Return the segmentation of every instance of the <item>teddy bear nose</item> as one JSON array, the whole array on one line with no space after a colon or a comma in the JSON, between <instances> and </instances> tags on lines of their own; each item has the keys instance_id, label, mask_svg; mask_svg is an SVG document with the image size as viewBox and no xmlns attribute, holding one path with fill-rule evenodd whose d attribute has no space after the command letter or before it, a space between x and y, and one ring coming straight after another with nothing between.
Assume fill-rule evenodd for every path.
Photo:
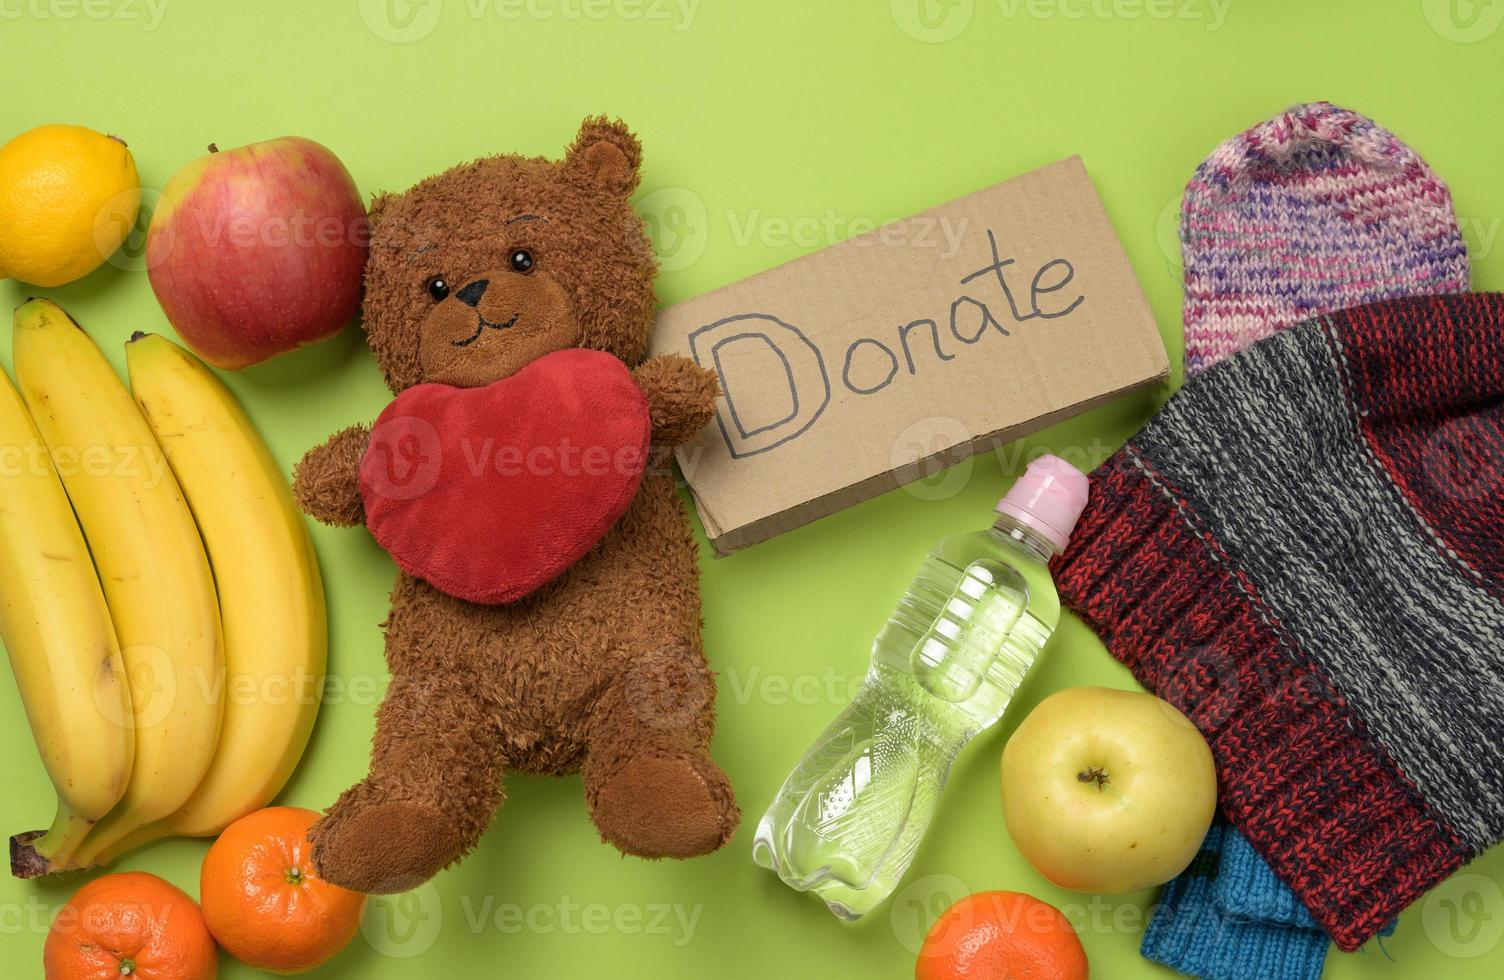
<instances>
[{"instance_id":1,"label":"teddy bear nose","mask_svg":"<svg viewBox=\"0 0 1504 980\"><path fill-rule=\"evenodd\" d=\"M481 279L473 281L462 288L455 296L458 300L472 308L476 308L484 295L489 285L489 280Z\"/></svg>"}]
</instances>

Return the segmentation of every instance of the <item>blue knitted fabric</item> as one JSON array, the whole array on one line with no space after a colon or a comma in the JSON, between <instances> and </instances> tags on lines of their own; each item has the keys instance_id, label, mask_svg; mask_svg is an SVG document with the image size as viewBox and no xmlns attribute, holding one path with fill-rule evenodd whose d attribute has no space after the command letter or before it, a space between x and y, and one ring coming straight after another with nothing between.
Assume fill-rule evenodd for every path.
<instances>
[{"instance_id":1,"label":"blue knitted fabric","mask_svg":"<svg viewBox=\"0 0 1504 980\"><path fill-rule=\"evenodd\" d=\"M1219 908L1213 897L1214 882L1219 876L1227 827L1219 822L1211 827L1200 853L1185 872L1164 887L1159 906L1146 931L1141 949L1143 955L1183 974L1209 980L1319 980L1330 943L1326 933L1228 915Z\"/></svg>"},{"instance_id":2,"label":"blue knitted fabric","mask_svg":"<svg viewBox=\"0 0 1504 980\"><path fill-rule=\"evenodd\" d=\"M1311 930L1320 928L1304 905L1296 898L1292 890L1277 877L1243 834L1234 827L1227 825L1222 838L1220 869L1212 888L1212 898L1223 912L1234 917L1259 920Z\"/></svg>"}]
</instances>

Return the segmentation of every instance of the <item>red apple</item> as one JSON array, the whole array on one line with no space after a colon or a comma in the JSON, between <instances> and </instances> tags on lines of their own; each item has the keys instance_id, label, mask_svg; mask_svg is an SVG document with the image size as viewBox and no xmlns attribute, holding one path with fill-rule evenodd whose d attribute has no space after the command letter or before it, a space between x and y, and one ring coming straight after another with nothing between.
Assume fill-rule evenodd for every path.
<instances>
[{"instance_id":1,"label":"red apple","mask_svg":"<svg viewBox=\"0 0 1504 980\"><path fill-rule=\"evenodd\" d=\"M366 212L349 172L327 148L306 138L284 137L219 153L211 144L209 154L184 166L166 184L147 233L146 259L150 283L168 318L183 340L207 361L221 368L238 369L336 334L358 311L370 236Z\"/></svg>"}]
</instances>

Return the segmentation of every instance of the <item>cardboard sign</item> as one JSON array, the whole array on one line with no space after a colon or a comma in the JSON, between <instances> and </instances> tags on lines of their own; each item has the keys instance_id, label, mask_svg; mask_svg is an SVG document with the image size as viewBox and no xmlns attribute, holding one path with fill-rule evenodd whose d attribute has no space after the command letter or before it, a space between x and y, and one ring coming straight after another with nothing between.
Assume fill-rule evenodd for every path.
<instances>
[{"instance_id":1,"label":"cardboard sign","mask_svg":"<svg viewBox=\"0 0 1504 980\"><path fill-rule=\"evenodd\" d=\"M1168 375L1168 359L1154 319L1081 161L1075 156L798 259L659 313L653 353L679 352L718 372L723 390L715 420L677 455L707 533L718 552L728 553L822 517L982 451L990 450Z\"/></svg>"}]
</instances>

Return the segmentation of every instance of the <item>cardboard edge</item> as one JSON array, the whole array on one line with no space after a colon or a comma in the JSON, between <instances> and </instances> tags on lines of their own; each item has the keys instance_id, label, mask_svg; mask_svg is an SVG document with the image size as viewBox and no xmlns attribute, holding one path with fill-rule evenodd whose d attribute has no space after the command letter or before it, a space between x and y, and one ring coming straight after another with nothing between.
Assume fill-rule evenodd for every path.
<instances>
[{"instance_id":1,"label":"cardboard edge","mask_svg":"<svg viewBox=\"0 0 1504 980\"><path fill-rule=\"evenodd\" d=\"M702 522L716 557L723 557L811 523L914 481L937 463L942 467L954 465L982 452L989 452L1132 393L1165 383L1170 375L1167 352L1163 367L1157 375L1054 410L1021 423L959 443L884 473L880 473L821 495L779 513L712 536L706 510L701 511Z\"/></svg>"},{"instance_id":2,"label":"cardboard edge","mask_svg":"<svg viewBox=\"0 0 1504 980\"><path fill-rule=\"evenodd\" d=\"M970 199L1008 184L1039 178L1049 171L1073 167L1079 169L1092 189L1092 194L1121 248L1121 240L1105 211L1100 196L1079 153L1074 153L1042 164L995 183L934 204L860 234L838 240L732 280L703 293L658 308L654 314L654 329L650 337L650 354L679 353L688 355L677 346L668 347L660 346L656 323L667 314L686 304L713 301L733 289L742 288L811 256L835 249L866 246L870 241L879 241L890 225L922 219L939 210L961 205Z\"/></svg>"},{"instance_id":3,"label":"cardboard edge","mask_svg":"<svg viewBox=\"0 0 1504 980\"><path fill-rule=\"evenodd\" d=\"M1159 340L1157 348L1163 360L1162 377L1158 380L1167 380L1170 370L1169 346L1159 328L1159 324L1138 271L1135 267L1116 225L1106 207L1101 191L1082 157L1077 154L1069 158L1080 166L1091 189L1091 197L1104 222L1116 238L1122 258L1130 273L1131 286L1148 321L1154 328Z\"/></svg>"}]
</instances>

